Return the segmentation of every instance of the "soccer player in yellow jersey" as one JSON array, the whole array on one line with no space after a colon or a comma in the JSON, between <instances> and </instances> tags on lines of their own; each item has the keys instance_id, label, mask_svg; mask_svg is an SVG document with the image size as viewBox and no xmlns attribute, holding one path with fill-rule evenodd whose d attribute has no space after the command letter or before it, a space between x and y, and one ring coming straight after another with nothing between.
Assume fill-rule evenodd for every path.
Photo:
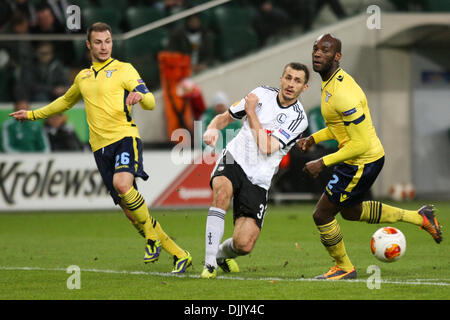
<instances>
[{"instance_id":1,"label":"soccer player in yellow jersey","mask_svg":"<svg viewBox=\"0 0 450 320\"><path fill-rule=\"evenodd\" d=\"M106 23L98 22L90 26L87 32L86 44L92 58L92 66L79 72L72 85L65 94L44 107L31 111L19 111L9 114L18 121L43 119L67 110L83 99L85 104L90 137L90 144L101 176L115 203L120 205L123 211L146 241L146 248L144 256L144 263L155 262L159 257L161 247L174 256L174 266L173 273L182 273L192 264L192 257L188 252L180 248L163 230L158 222L151 217L143 197L137 190L135 180L137 176L147 181L148 176L144 170L142 155L143 147L137 127L131 116L132 106L138 102L144 110L152 110L155 106L155 100L153 95L147 88L144 82L131 64L118 61L111 57L113 44L111 28Z\"/></svg>"},{"instance_id":2,"label":"soccer player in yellow jersey","mask_svg":"<svg viewBox=\"0 0 450 320\"><path fill-rule=\"evenodd\" d=\"M325 120L326 127L308 137L301 139L298 143L303 152L318 142L332 139L337 140L339 148L336 152L306 163L304 171L316 178L325 167L334 166L333 174L316 206L313 216L314 221L319 231L321 241L336 264L326 273L315 278L334 280L356 278L357 274L346 252L341 231L335 216L339 211L344 219L372 223L391 223L402 221L417 225L428 231L438 244L442 241L440 226L434 214L434 207L428 204L416 211L411 211L393 207L376 201L363 201L363 196L371 187L382 168L384 161L384 150L373 125L365 94L351 76L339 67L341 56L341 41L329 33L321 36L314 42L312 54L313 68L322 77L321 96L321 112Z\"/></svg>"}]
</instances>

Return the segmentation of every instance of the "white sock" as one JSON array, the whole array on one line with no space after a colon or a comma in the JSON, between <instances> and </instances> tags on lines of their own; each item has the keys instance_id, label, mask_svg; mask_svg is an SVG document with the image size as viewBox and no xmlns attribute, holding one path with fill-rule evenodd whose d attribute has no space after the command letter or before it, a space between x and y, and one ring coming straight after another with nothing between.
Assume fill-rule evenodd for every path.
<instances>
[{"instance_id":1,"label":"white sock","mask_svg":"<svg viewBox=\"0 0 450 320\"><path fill-rule=\"evenodd\" d=\"M216 260L220 261L229 258L234 258L240 255L236 252L236 251L233 245L233 239L231 238L227 238L221 245L220 243L219 249L217 253L217 256Z\"/></svg>"},{"instance_id":2,"label":"white sock","mask_svg":"<svg viewBox=\"0 0 450 320\"><path fill-rule=\"evenodd\" d=\"M219 247L219 245L224 233L224 220L226 212L222 209L214 207L210 207L208 214L206 226L205 247L205 266L209 265L217 268L216 258Z\"/></svg>"}]
</instances>

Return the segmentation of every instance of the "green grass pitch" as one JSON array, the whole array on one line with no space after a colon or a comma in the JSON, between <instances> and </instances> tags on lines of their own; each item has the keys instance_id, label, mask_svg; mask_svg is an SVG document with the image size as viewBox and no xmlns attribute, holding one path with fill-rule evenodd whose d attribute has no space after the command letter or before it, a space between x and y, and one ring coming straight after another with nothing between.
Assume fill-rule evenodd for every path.
<instances>
[{"instance_id":1,"label":"green grass pitch","mask_svg":"<svg viewBox=\"0 0 450 320\"><path fill-rule=\"evenodd\" d=\"M429 234L415 226L403 223L392 225L403 231L407 240L407 250L402 259L393 263L382 263L375 259L370 252L370 237L381 225L345 221L338 215L348 253L358 272L358 279L353 281L314 281L314 276L326 272L333 263L320 242L317 230L311 216L314 206L313 202L288 205L269 205L263 228L255 248L251 255L237 258L241 271L237 274L225 274L219 270L217 279L200 279L204 256L204 236L207 210L156 210L151 213L180 246L190 251L193 257L193 267L184 275L176 276L170 275L173 259L166 252L162 252L159 262L147 265L143 264L144 241L120 211L102 212L82 212L0 213L0 299L5 300L66 300L140 299L155 300L350 300L354 299L373 300L395 299L410 300L447 300L450 296L450 241L443 228L444 240L440 245L436 244ZM450 225L450 202L436 202L438 217L444 227ZM73 264L80 268L80 289L68 289L67 284L71 273L67 273L67 268ZM374 273L366 271L373 265L379 266L381 283L378 288L368 288L374 285ZM224 239L232 235L232 214L230 209L227 215ZM417 209L422 203L410 202L396 205L411 209Z\"/></svg>"}]
</instances>

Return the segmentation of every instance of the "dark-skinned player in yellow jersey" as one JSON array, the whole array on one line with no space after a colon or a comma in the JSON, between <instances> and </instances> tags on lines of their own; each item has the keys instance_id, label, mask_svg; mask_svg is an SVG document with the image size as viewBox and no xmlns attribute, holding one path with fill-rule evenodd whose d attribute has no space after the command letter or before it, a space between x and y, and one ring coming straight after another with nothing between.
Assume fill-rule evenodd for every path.
<instances>
[{"instance_id":1,"label":"dark-skinned player in yellow jersey","mask_svg":"<svg viewBox=\"0 0 450 320\"><path fill-rule=\"evenodd\" d=\"M338 141L338 151L307 163L303 170L315 179L325 167L334 166L332 176L314 210L313 218L320 234L320 239L331 257L335 260L335 265L327 272L315 278L319 279L336 280L357 278L357 272L346 252L340 227L335 217L339 211L344 219L354 221L364 221L368 223L394 223L400 221L415 224L428 232L438 244L442 241L441 228L435 216L433 205L426 205L415 211L406 210L390 206L377 201L363 201L364 194L369 190L383 167L385 152L372 123L366 96L354 79L339 66L342 42L330 33L318 37L313 46L312 56L313 68L322 77L321 96L321 111L327 127L297 142L303 152L315 144L332 139Z\"/></svg>"},{"instance_id":2,"label":"dark-skinned player in yellow jersey","mask_svg":"<svg viewBox=\"0 0 450 320\"><path fill-rule=\"evenodd\" d=\"M144 110L152 110L155 106L155 100L153 95L148 89L136 70L131 64L119 61L111 57L113 44L111 27L105 23L97 22L90 26L87 31L86 45L90 52L92 66L79 72L72 85L65 94L44 107L30 111L22 110L9 114L19 121L44 119L67 110L71 108L83 98L84 101L89 129L90 143L98 169L107 188L115 204L119 205L141 235L145 237L146 243L144 258L144 263L155 262L159 258L161 247L174 257L174 264L173 273L183 273L192 263L192 256L176 244L164 231L158 222L150 216L144 197L138 192L135 180L137 176L147 181L148 176L144 170L142 157L143 147L137 126L131 116L133 105L138 103Z\"/></svg>"}]
</instances>

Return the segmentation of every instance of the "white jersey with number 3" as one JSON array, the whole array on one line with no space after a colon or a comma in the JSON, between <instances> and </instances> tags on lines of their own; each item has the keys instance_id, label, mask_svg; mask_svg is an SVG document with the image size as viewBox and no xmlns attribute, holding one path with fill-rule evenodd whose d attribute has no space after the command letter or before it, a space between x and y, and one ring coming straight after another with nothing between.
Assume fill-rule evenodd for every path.
<instances>
[{"instance_id":1,"label":"white jersey with number 3","mask_svg":"<svg viewBox=\"0 0 450 320\"><path fill-rule=\"evenodd\" d=\"M261 86L252 91L259 99L256 109L256 114L263 129L265 129L267 134L277 138L280 144L280 149L268 155L263 154L258 147L250 126L246 117L240 131L226 146L227 151L231 153L236 162L241 166L250 181L254 184L268 190L273 176L277 171L280 161L285 156L307 128L308 124L306 114L302 105L298 100L294 103L285 107L280 104L278 97L279 89L265 86ZM230 115L235 119L242 119L246 116L245 107L245 98L229 107Z\"/></svg>"}]
</instances>

